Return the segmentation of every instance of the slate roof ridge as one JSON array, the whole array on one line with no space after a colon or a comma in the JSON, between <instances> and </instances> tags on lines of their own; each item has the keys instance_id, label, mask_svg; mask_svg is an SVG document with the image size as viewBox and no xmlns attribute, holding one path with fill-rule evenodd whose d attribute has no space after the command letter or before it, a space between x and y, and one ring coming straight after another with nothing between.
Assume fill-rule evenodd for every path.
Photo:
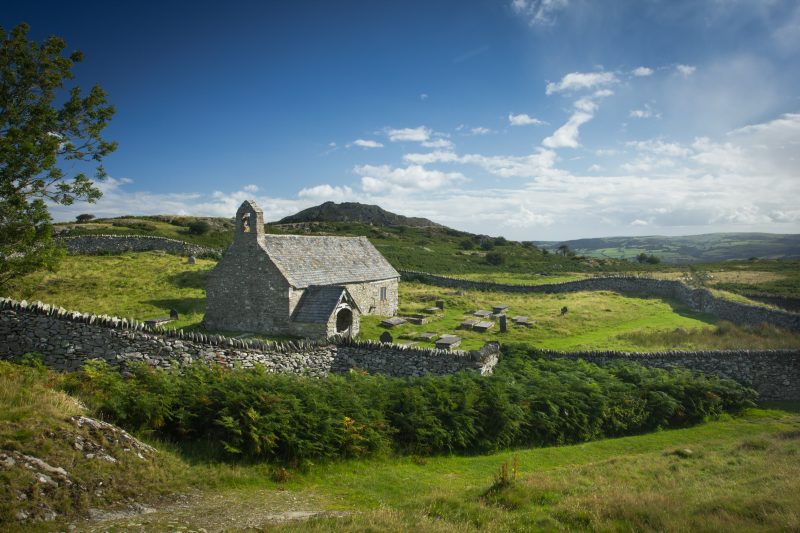
<instances>
[{"instance_id":1,"label":"slate roof ridge","mask_svg":"<svg viewBox=\"0 0 800 533\"><path fill-rule=\"evenodd\" d=\"M298 289L318 285L333 285L377 281L396 278L401 276L365 236L344 237L334 236L263 234L259 239L259 245L291 285Z\"/></svg>"}]
</instances>

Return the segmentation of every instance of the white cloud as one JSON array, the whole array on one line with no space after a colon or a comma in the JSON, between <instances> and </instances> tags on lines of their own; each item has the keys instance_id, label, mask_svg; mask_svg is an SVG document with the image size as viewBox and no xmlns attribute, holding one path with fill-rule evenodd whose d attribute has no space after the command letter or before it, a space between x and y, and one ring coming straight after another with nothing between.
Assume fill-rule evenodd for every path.
<instances>
[{"instance_id":1,"label":"white cloud","mask_svg":"<svg viewBox=\"0 0 800 533\"><path fill-rule=\"evenodd\" d=\"M553 24L557 12L567 7L569 3L568 0L512 0L511 5L512 11L526 19L529 25L534 26L543 26Z\"/></svg>"},{"instance_id":2,"label":"white cloud","mask_svg":"<svg viewBox=\"0 0 800 533\"><path fill-rule=\"evenodd\" d=\"M650 139L650 140L626 142L626 146L633 148L638 151L643 152L647 152L664 156L685 158L692 154L692 150L677 143L671 143L658 139Z\"/></svg>"},{"instance_id":3,"label":"white cloud","mask_svg":"<svg viewBox=\"0 0 800 533\"><path fill-rule=\"evenodd\" d=\"M421 165L443 162L445 163L460 162L460 158L456 153L449 151L433 151L435 152L423 153L411 153L403 155L403 159L409 163Z\"/></svg>"},{"instance_id":4,"label":"white cloud","mask_svg":"<svg viewBox=\"0 0 800 533\"><path fill-rule=\"evenodd\" d=\"M421 142L428 141L432 133L431 129L424 126L420 126L416 128L406 128L394 129L390 128L385 131L390 141L395 142L402 142L406 141L415 142Z\"/></svg>"},{"instance_id":5,"label":"white cloud","mask_svg":"<svg viewBox=\"0 0 800 533\"><path fill-rule=\"evenodd\" d=\"M451 148L455 145L449 139L442 137L437 138L422 142L421 146L429 148Z\"/></svg>"},{"instance_id":6,"label":"white cloud","mask_svg":"<svg viewBox=\"0 0 800 533\"><path fill-rule=\"evenodd\" d=\"M493 132L492 131L492 130L488 128L482 127L473 127L475 128L471 128L470 133L477 136L480 135L485 135Z\"/></svg>"},{"instance_id":7,"label":"white cloud","mask_svg":"<svg viewBox=\"0 0 800 533\"><path fill-rule=\"evenodd\" d=\"M639 233L676 235L717 231L767 231L800 234L800 211L796 200L800 195L800 114L784 114L772 120L733 129L726 135L701 137L689 142L676 142L667 138L640 140L594 152L612 156L606 165L616 164L626 171L618 175L591 167L587 175L574 175L557 167L558 159L555 150L540 149L532 154L520 156L461 154L443 149L426 154L405 154L405 167L365 165L354 169L361 180L360 185L352 188L336 182L304 188L289 199L261 195L246 184L236 191L217 191L213 193L156 193L134 190L130 179L113 177L99 184L105 194L96 204L78 203L72 206L50 206L56 220L73 220L77 214L89 212L101 217L128 214L184 214L230 217L244 199L254 199L261 205L268 220L276 220L327 199L357 201L376 204L402 214L425 217L464 230L523 239L557 239ZM523 180L506 187L492 187L496 181L471 176L470 171ZM425 168L425 164L464 165L458 173Z\"/></svg>"},{"instance_id":8,"label":"white cloud","mask_svg":"<svg viewBox=\"0 0 800 533\"><path fill-rule=\"evenodd\" d=\"M654 73L653 69L643 66L641 66L631 71L634 76L640 77L644 77L652 75Z\"/></svg>"},{"instance_id":9,"label":"white cloud","mask_svg":"<svg viewBox=\"0 0 800 533\"><path fill-rule=\"evenodd\" d=\"M384 145L378 141L372 140L357 139L351 144L364 148L382 148Z\"/></svg>"},{"instance_id":10,"label":"white cloud","mask_svg":"<svg viewBox=\"0 0 800 533\"><path fill-rule=\"evenodd\" d=\"M419 99L423 101L427 100L429 97L430 96L426 93L422 93L419 95Z\"/></svg>"},{"instance_id":11,"label":"white cloud","mask_svg":"<svg viewBox=\"0 0 800 533\"><path fill-rule=\"evenodd\" d=\"M249 192L257 192L259 189L260 188L256 185L254 184L250 184L243 187L243 190Z\"/></svg>"},{"instance_id":12,"label":"white cloud","mask_svg":"<svg viewBox=\"0 0 800 533\"><path fill-rule=\"evenodd\" d=\"M522 156L489 156L478 154L471 154L459 155L453 152L437 151L429 153L406 154L403 160L415 164L454 163L466 165L474 165L497 177L510 178L528 178L535 179L542 176L555 176L566 174L555 168L556 156L555 151L539 148L535 153Z\"/></svg>"},{"instance_id":13,"label":"white cloud","mask_svg":"<svg viewBox=\"0 0 800 533\"><path fill-rule=\"evenodd\" d=\"M347 186L332 186L328 184L323 184L312 187L301 189L298 193L298 197L305 199L310 199L316 201L332 201L336 200L340 201L351 198L354 196L351 188Z\"/></svg>"},{"instance_id":14,"label":"white cloud","mask_svg":"<svg viewBox=\"0 0 800 533\"><path fill-rule=\"evenodd\" d=\"M684 76L689 76L693 74L696 70L695 66L686 65L682 64L679 64L675 67L677 72Z\"/></svg>"},{"instance_id":15,"label":"white cloud","mask_svg":"<svg viewBox=\"0 0 800 533\"><path fill-rule=\"evenodd\" d=\"M646 103L641 109L635 109L630 111L629 116L633 118L643 119L650 118L661 118L661 113L654 111L650 105Z\"/></svg>"},{"instance_id":16,"label":"white cloud","mask_svg":"<svg viewBox=\"0 0 800 533\"><path fill-rule=\"evenodd\" d=\"M362 176L361 182L363 190L368 193L379 193L392 192L397 193L410 192L415 190L428 191L436 189L453 182L466 181L465 177L460 172L453 172L447 173L436 170L431 170L419 165L413 165L403 168L393 168L388 165L362 165L354 168L355 173Z\"/></svg>"},{"instance_id":17,"label":"white cloud","mask_svg":"<svg viewBox=\"0 0 800 533\"><path fill-rule=\"evenodd\" d=\"M547 124L546 122L530 116L527 114L523 113L515 115L509 112L508 119L511 126L541 125Z\"/></svg>"},{"instance_id":18,"label":"white cloud","mask_svg":"<svg viewBox=\"0 0 800 533\"><path fill-rule=\"evenodd\" d=\"M560 92L587 89L614 84L618 81L614 73L608 72L598 72L588 73L574 72L566 75L557 83L551 82L546 85L546 94L549 95Z\"/></svg>"}]
</instances>

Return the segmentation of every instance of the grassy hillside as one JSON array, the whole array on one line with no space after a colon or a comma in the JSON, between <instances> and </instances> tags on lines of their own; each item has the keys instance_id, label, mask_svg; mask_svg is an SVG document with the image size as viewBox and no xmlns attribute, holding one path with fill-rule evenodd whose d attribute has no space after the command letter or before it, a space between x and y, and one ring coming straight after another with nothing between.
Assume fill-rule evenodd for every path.
<instances>
[{"instance_id":1,"label":"grassy hillside","mask_svg":"<svg viewBox=\"0 0 800 533\"><path fill-rule=\"evenodd\" d=\"M562 245L566 245L577 254L598 258L635 259L641 253L657 255L662 261L673 263L712 262L749 259L753 257L762 258L800 259L800 235L756 233L716 233L703 235L672 237L658 236L596 238L580 239L561 242L542 242L536 243L553 250Z\"/></svg>"},{"instance_id":2,"label":"grassy hillside","mask_svg":"<svg viewBox=\"0 0 800 533\"><path fill-rule=\"evenodd\" d=\"M800 419L796 405L782 403L775 409L749 409L740 417L723 416L690 428L557 447L522 449L477 456L390 456L309 466L303 471L262 464L208 461L199 450L155 442L158 453L144 461L113 447L118 463L89 459L63 436L77 434L69 417L79 413L97 417L61 391L57 374L0 363L0 449L33 455L56 468L64 468L83 496L72 501L66 488L42 489L24 469L0 467L0 529L15 531L147 532L192 530L221 531L261 530L280 531L505 531L518 530L757 531L796 530L800 525L799 483ZM25 523L13 516L20 511L43 509L42 504L60 512L54 521ZM109 508L115 512L94 511L91 520L87 516L88 508ZM90 441L91 433L77 433Z\"/></svg>"},{"instance_id":3,"label":"grassy hillside","mask_svg":"<svg viewBox=\"0 0 800 533\"><path fill-rule=\"evenodd\" d=\"M403 281L400 285L401 312L416 312L431 307L435 299L445 299L446 311L443 317L423 326L404 325L390 331L399 342L412 341L421 332L456 333L464 337L464 348L476 348L491 340L528 343L537 347L562 350L583 349L610 349L655 351L669 347L698 348L772 348L800 346L800 335L769 329L751 329L728 326L719 332L715 317L699 315L676 303L653 298L624 296L605 292L572 293L555 295L526 295L471 291L458 296L446 289ZM156 252L92 256L67 256L58 272L36 272L16 281L6 292L6 296L31 301L38 300L85 312L114 315L141 320L169 315L169 309L176 309L181 317L169 327L200 329L205 307L205 278L215 263L211 260L198 260L195 265L188 265L185 258ZM529 329L510 325L509 333L500 334L497 325L485 334L455 329L469 312L502 303L510 305L509 316L524 315L536 323ZM378 317L363 317L361 337L377 339L383 331ZM561 317L560 311L565 305L569 311Z\"/></svg>"}]
</instances>

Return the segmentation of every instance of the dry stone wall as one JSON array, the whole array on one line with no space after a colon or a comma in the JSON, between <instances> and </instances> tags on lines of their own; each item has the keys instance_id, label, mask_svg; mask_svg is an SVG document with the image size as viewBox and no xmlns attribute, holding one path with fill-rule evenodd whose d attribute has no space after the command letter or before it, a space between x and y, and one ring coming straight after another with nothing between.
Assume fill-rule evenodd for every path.
<instances>
[{"instance_id":1,"label":"dry stone wall","mask_svg":"<svg viewBox=\"0 0 800 533\"><path fill-rule=\"evenodd\" d=\"M535 356L546 358L567 358L575 360L580 359L601 365L617 361L629 361L648 366L666 368L678 366L736 380L758 390L761 400L800 400L800 350L763 350L757 351L737 350L735 351L703 351L695 352L675 351L652 353L600 352L575 352L539 351Z\"/></svg>"},{"instance_id":2,"label":"dry stone wall","mask_svg":"<svg viewBox=\"0 0 800 533\"><path fill-rule=\"evenodd\" d=\"M628 294L646 294L679 301L693 310L710 314L737 324L757 324L765 322L784 329L800 331L800 314L732 301L714 295L707 289L694 289L679 281L654 279L641 277L613 277L593 278L563 283L536 285L513 285L467 280L411 271L400 271L403 279L459 289L500 291L518 293L558 293L605 290Z\"/></svg>"},{"instance_id":3,"label":"dry stone wall","mask_svg":"<svg viewBox=\"0 0 800 533\"><path fill-rule=\"evenodd\" d=\"M499 346L493 343L477 351L453 351L407 348L395 345L344 340L338 343L305 341L267 342L152 328L137 321L81 313L43 304L0 298L0 359L7 359L30 352L42 353L45 364L59 370L76 370L88 359L100 358L113 365L124 365L139 361L161 368L188 365L195 361L214 362L228 366L251 367L259 363L272 371L322 376L332 372L338 373L357 368L370 372L404 377L428 374L441 375L468 369L489 375L498 361Z\"/></svg>"},{"instance_id":4,"label":"dry stone wall","mask_svg":"<svg viewBox=\"0 0 800 533\"><path fill-rule=\"evenodd\" d=\"M58 239L66 248L69 253L76 254L114 254L133 251L137 252L159 250L178 255L215 258L219 258L221 253L217 250L178 240L155 236L133 235L89 235L85 236L64 237Z\"/></svg>"}]
</instances>

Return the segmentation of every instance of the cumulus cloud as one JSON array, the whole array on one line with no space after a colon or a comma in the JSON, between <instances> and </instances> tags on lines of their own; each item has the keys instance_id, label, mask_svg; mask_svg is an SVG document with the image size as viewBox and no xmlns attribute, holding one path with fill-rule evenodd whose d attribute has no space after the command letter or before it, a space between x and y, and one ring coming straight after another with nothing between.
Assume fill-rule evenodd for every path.
<instances>
[{"instance_id":1,"label":"cumulus cloud","mask_svg":"<svg viewBox=\"0 0 800 533\"><path fill-rule=\"evenodd\" d=\"M505 178L528 178L535 179L542 176L554 176L567 174L555 168L556 156L555 151L538 148L534 154L519 156L490 156L479 154L469 154L459 155L450 151L437 151L429 153L407 154L403 157L406 162L415 164L454 163L466 165L474 165L495 176Z\"/></svg>"},{"instance_id":2,"label":"cumulus cloud","mask_svg":"<svg viewBox=\"0 0 800 533\"><path fill-rule=\"evenodd\" d=\"M353 190L347 186L334 186L327 184L323 184L312 187L301 189L298 193L298 197L318 201L331 201L336 200L340 201L354 197Z\"/></svg>"},{"instance_id":3,"label":"cumulus cloud","mask_svg":"<svg viewBox=\"0 0 800 533\"><path fill-rule=\"evenodd\" d=\"M695 66L686 65L682 64L678 64L675 68L678 73L684 76L689 76L693 74L696 70Z\"/></svg>"},{"instance_id":4,"label":"cumulus cloud","mask_svg":"<svg viewBox=\"0 0 800 533\"><path fill-rule=\"evenodd\" d=\"M549 95L561 92L567 92L611 85L618 82L617 76L610 72L598 72L588 73L574 72L566 75L558 82L551 82L546 85L546 94Z\"/></svg>"},{"instance_id":5,"label":"cumulus cloud","mask_svg":"<svg viewBox=\"0 0 800 533\"><path fill-rule=\"evenodd\" d=\"M256 192L260 189L257 185L253 184L248 184L250 185L245 185L243 188L244 191L249 192Z\"/></svg>"},{"instance_id":6,"label":"cumulus cloud","mask_svg":"<svg viewBox=\"0 0 800 533\"><path fill-rule=\"evenodd\" d=\"M542 26L551 25L555 20L555 15L560 11L568 6L569 0L512 0L511 5L512 11L523 18L532 26Z\"/></svg>"},{"instance_id":7,"label":"cumulus cloud","mask_svg":"<svg viewBox=\"0 0 800 533\"><path fill-rule=\"evenodd\" d=\"M386 129L386 133L390 141L395 142L423 142L428 141L432 133L431 129L424 126L420 126L415 128Z\"/></svg>"},{"instance_id":8,"label":"cumulus cloud","mask_svg":"<svg viewBox=\"0 0 800 533\"><path fill-rule=\"evenodd\" d=\"M546 122L530 116L527 114L523 113L515 115L509 112L508 119L511 126L541 125L547 124Z\"/></svg>"},{"instance_id":9,"label":"cumulus cloud","mask_svg":"<svg viewBox=\"0 0 800 533\"><path fill-rule=\"evenodd\" d=\"M421 165L410 165L404 168L394 168L388 165L364 165L355 167L354 172L361 176L361 184L364 191L370 193L401 192L408 192L416 190L427 191L437 189L452 182L467 181L464 175L458 172L444 172L428 169Z\"/></svg>"},{"instance_id":10,"label":"cumulus cloud","mask_svg":"<svg viewBox=\"0 0 800 533\"><path fill-rule=\"evenodd\" d=\"M429 148L435 148L439 149L446 148L448 149L454 146L453 142L446 138L442 137L438 137L421 143L421 146Z\"/></svg>"},{"instance_id":11,"label":"cumulus cloud","mask_svg":"<svg viewBox=\"0 0 800 533\"><path fill-rule=\"evenodd\" d=\"M476 233L503 234L510 238L546 240L643 232L675 235L716 231L764 231L800 233L800 209L795 203L800 194L800 176L797 160L800 149L800 114L785 114L770 120L739 127L720 137L700 137L683 143L666 138L646 139L604 149L608 168L620 168L619 173L591 167L587 175L575 175L557 167L556 151L542 148L529 155L515 156L457 153L452 150L438 150L425 154L405 154L404 166L362 165L353 170L361 178L358 186L351 187L333 182L304 188L291 197L274 198L244 184L239 190L211 193L157 193L136 191L130 179L113 177L99 184L106 194L95 204L78 203L72 206L51 206L56 220L73 220L77 214L88 212L101 216L116 216L127 213L146 214L183 214L230 217L244 199L254 199L264 208L267 219L273 221L325 200L352 200L378 204L387 209L411 216L423 216L451 226ZM479 179L473 173L524 180L505 187L492 187L493 180ZM462 165L457 173L425 167L426 165Z\"/></svg>"},{"instance_id":12,"label":"cumulus cloud","mask_svg":"<svg viewBox=\"0 0 800 533\"><path fill-rule=\"evenodd\" d=\"M378 141L372 140L357 139L351 144L364 148L382 148L384 145Z\"/></svg>"},{"instance_id":13,"label":"cumulus cloud","mask_svg":"<svg viewBox=\"0 0 800 533\"><path fill-rule=\"evenodd\" d=\"M655 72L651 68L644 66L640 66L630 72L635 76L640 77L646 77L651 75Z\"/></svg>"},{"instance_id":14,"label":"cumulus cloud","mask_svg":"<svg viewBox=\"0 0 800 533\"><path fill-rule=\"evenodd\" d=\"M482 135L486 135L493 132L492 131L492 130L488 128L484 127L473 127L475 128L471 128L470 133L477 136Z\"/></svg>"}]
</instances>

